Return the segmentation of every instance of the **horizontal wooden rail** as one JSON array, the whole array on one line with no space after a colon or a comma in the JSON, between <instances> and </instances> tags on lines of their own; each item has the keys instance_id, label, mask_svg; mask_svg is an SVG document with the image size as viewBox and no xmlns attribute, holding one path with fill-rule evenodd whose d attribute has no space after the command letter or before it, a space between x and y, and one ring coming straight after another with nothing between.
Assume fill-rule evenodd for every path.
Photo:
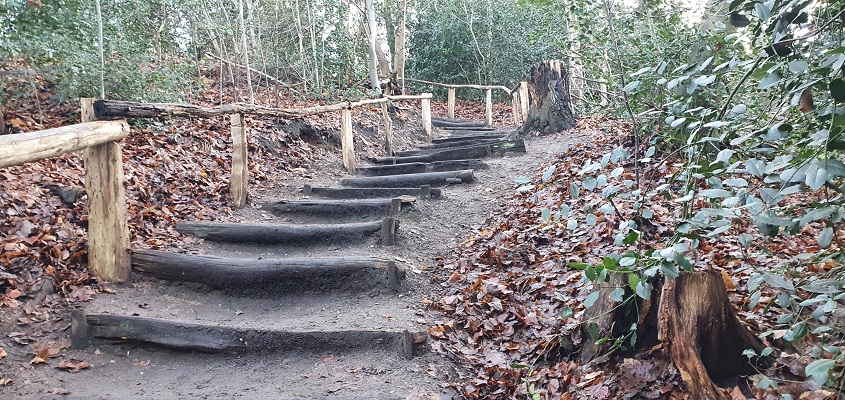
<instances>
[{"instance_id":1,"label":"horizontal wooden rail","mask_svg":"<svg viewBox=\"0 0 845 400\"><path fill-rule=\"evenodd\" d=\"M365 105L383 103L389 100L397 101L408 100L423 100L433 98L429 92L419 95L388 96L372 99L365 99L353 102L343 102L329 105L295 109L283 108L276 108L240 103L211 107L206 107L188 104L170 103L146 103L112 100L99 100L94 102L95 114L98 119L121 118L198 117L210 117L237 114L276 116L286 118L295 118L350 109Z\"/></svg>"},{"instance_id":2,"label":"horizontal wooden rail","mask_svg":"<svg viewBox=\"0 0 845 400\"><path fill-rule=\"evenodd\" d=\"M118 121L100 121L83 123L40 131L0 136L0 167L8 167L59 156L66 153L84 149L89 147L123 139L129 134L129 127L125 120Z\"/></svg>"},{"instance_id":3,"label":"horizontal wooden rail","mask_svg":"<svg viewBox=\"0 0 845 400\"><path fill-rule=\"evenodd\" d=\"M406 81L414 82L424 84L441 87L448 88L467 88L483 90L501 90L511 93L511 89L504 86L498 85L484 85L462 84L449 84L433 82L409 78L405 78Z\"/></svg>"}]
</instances>

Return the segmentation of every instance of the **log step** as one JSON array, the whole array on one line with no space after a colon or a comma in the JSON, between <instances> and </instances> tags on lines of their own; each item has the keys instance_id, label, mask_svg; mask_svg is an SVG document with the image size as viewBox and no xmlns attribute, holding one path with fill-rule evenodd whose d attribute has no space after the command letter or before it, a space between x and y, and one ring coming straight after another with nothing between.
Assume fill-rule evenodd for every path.
<instances>
[{"instance_id":1,"label":"log step","mask_svg":"<svg viewBox=\"0 0 845 400\"><path fill-rule=\"evenodd\" d=\"M433 144L453 142L457 142L477 140L497 139L501 139L507 136L507 133L495 132L497 133L483 134L477 134L462 136L450 136L438 138L433 138L432 141Z\"/></svg>"},{"instance_id":2,"label":"log step","mask_svg":"<svg viewBox=\"0 0 845 400\"><path fill-rule=\"evenodd\" d=\"M481 158L492 156L499 156L511 152L526 153L524 140L518 139L511 141L503 141L498 143L482 145L468 146L443 150L429 154L403 157L395 157L373 158L373 162L385 164L399 164L417 162L430 162L450 160Z\"/></svg>"},{"instance_id":3,"label":"log step","mask_svg":"<svg viewBox=\"0 0 845 400\"><path fill-rule=\"evenodd\" d=\"M376 198L400 196L413 196L421 199L441 197L441 189L437 188L432 188L428 185L423 185L418 188L411 187L405 188L342 188L314 187L310 185L304 185L303 193L307 195L314 195L329 198L347 199Z\"/></svg>"},{"instance_id":4,"label":"log step","mask_svg":"<svg viewBox=\"0 0 845 400\"><path fill-rule=\"evenodd\" d=\"M415 337L422 336L408 331L368 330L334 330L330 331L284 330L249 328L197 323L157 318L103 314L86 314L81 310L73 310L71 318L71 337L73 348L78 349L87 347L95 340L126 343L139 343L159 346L182 351L196 351L210 353L276 352L377 350L390 351L406 358L412 358Z\"/></svg>"},{"instance_id":5,"label":"log step","mask_svg":"<svg viewBox=\"0 0 845 400\"><path fill-rule=\"evenodd\" d=\"M270 244L303 243L342 241L347 241L353 239L361 239L381 231L381 244L386 245L392 245L395 240L395 231L398 227L398 220L388 217L379 222L336 224L262 224L199 222L183 222L176 225L175 229L180 233L214 241L237 243Z\"/></svg>"},{"instance_id":6,"label":"log step","mask_svg":"<svg viewBox=\"0 0 845 400\"><path fill-rule=\"evenodd\" d=\"M314 216L342 216L349 217L378 216L378 217L399 215L403 205L416 201L416 197L408 196L392 198L361 199L349 200L286 200L262 205L263 209L280 214L302 214Z\"/></svg>"},{"instance_id":7,"label":"log step","mask_svg":"<svg viewBox=\"0 0 845 400\"><path fill-rule=\"evenodd\" d=\"M394 290L398 290L399 280L404 275L393 261L372 257L301 257L258 259L229 258L201 255L192 255L149 250L135 250L132 255L132 265L134 269L147 275L166 280L200 283L219 289L239 289L241 294L259 289L274 291L280 288L291 289L313 289L315 285L322 289L328 286L343 286L350 289L350 280L363 281L362 288L377 286L382 286Z\"/></svg>"},{"instance_id":8,"label":"log step","mask_svg":"<svg viewBox=\"0 0 845 400\"><path fill-rule=\"evenodd\" d=\"M414 150L399 151L395 153L395 157L405 157L409 156L433 154L439 151L457 149L475 146L481 146L489 144L497 144L504 141L497 139L493 139L454 142L440 143L419 147L418 149Z\"/></svg>"},{"instance_id":9,"label":"log step","mask_svg":"<svg viewBox=\"0 0 845 400\"><path fill-rule=\"evenodd\" d=\"M469 121L461 122L450 120L432 119L432 125L437 127L448 128L462 127L477 128L487 127L485 123L481 122Z\"/></svg>"},{"instance_id":10,"label":"log step","mask_svg":"<svg viewBox=\"0 0 845 400\"><path fill-rule=\"evenodd\" d=\"M429 163L424 163L420 162L390 165L382 165L378 166L361 168L357 169L358 174L364 176L378 176L408 174L430 172L439 172L471 169L476 170L488 168L486 164L479 160L449 160L447 161L440 161Z\"/></svg>"},{"instance_id":11,"label":"log step","mask_svg":"<svg viewBox=\"0 0 845 400\"><path fill-rule=\"evenodd\" d=\"M384 187L390 188L397 187L417 187L421 185L442 186L452 183L468 183L474 181L474 175L472 170L464 170L460 171L452 171L409 174L378 176L349 178L341 181L342 185L346 186L363 188Z\"/></svg>"},{"instance_id":12,"label":"log step","mask_svg":"<svg viewBox=\"0 0 845 400\"><path fill-rule=\"evenodd\" d=\"M456 134L464 134L468 132L491 132L497 129L493 127L483 126L452 126L454 127L443 128L448 132Z\"/></svg>"}]
</instances>

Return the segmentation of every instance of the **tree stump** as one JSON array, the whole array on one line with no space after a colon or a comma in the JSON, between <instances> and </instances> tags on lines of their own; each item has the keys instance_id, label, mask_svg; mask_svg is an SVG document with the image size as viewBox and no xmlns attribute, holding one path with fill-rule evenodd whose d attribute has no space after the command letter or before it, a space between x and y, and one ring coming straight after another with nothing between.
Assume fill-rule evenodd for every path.
<instances>
[{"instance_id":1,"label":"tree stump","mask_svg":"<svg viewBox=\"0 0 845 400\"><path fill-rule=\"evenodd\" d=\"M595 323L602 337L619 336L618 327L626 328L637 322L637 349L652 347L657 341L662 343L679 372L690 398L725 400L729 399L728 393L714 382L756 373L755 367L742 352L747 349L752 349L759 354L766 346L745 328L733 309L720 274L716 272L683 272L679 277L656 283L650 300L637 299L637 312L624 312L620 305L603 300L598 301L585 312L585 320L589 319ZM607 341L604 346L591 343L588 337L581 351L581 362L587 362L606 350ZM600 299L610 299L610 291L621 286L621 280L612 278L610 283L601 286ZM756 360L758 368L768 360Z\"/></svg>"},{"instance_id":2,"label":"tree stump","mask_svg":"<svg viewBox=\"0 0 845 400\"><path fill-rule=\"evenodd\" d=\"M573 114L570 95L569 72L562 68L560 60L547 60L532 67L527 85L529 109L524 123L516 133L521 136L535 131L542 134L559 132L571 128L575 125L576 120Z\"/></svg>"}]
</instances>

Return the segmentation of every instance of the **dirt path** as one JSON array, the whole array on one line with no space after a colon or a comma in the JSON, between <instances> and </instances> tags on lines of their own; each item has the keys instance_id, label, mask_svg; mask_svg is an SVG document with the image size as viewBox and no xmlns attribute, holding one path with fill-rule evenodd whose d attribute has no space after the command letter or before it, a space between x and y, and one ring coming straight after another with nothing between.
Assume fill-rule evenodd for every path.
<instances>
[{"instance_id":1,"label":"dirt path","mask_svg":"<svg viewBox=\"0 0 845 400\"><path fill-rule=\"evenodd\" d=\"M398 292L378 288L362 289L356 286L329 291L318 285L289 293L243 293L215 290L193 284L169 283L135 274L131 283L115 287L112 295L102 295L86 307L86 312L107 311L141 316L168 318L226 326L235 325L266 329L283 326L311 329L404 329L423 332L439 318L426 310L422 300L440 288L430 267L461 243L473 227L480 226L495 208L518 186L512 179L517 176L530 176L545 162L565 148L588 138L571 133L528 140L527 154L484 160L489 168L476 171L477 183L444 187L442 199L417 201L413 209L403 212L396 245L389 248L366 242L364 246L329 245L300 248L198 244L196 251L232 257L266 257L273 254L311 256L352 255L379 256L395 260L404 270L404 279ZM16 346L8 336L8 326L0 342L10 355L0 361L1 374L14 382L0 389L4 398L347 398L448 399L456 395L449 386L455 366L443 356L429 351L427 346L418 347L412 360L405 359L398 352L375 348L352 351L332 349L286 352L263 351L243 353L217 354L172 351L154 347L128 344L115 345L98 342L86 350L67 350L48 364L29 364L33 354L29 346ZM254 205L285 198L303 198L298 189L305 183L322 186L334 186L344 174L337 168L338 160L328 160L324 170L311 179L280 182L276 185L266 185L253 199ZM278 218L256 207L237 212L235 220L265 222ZM91 363L92 367L73 374L55 369L60 360L79 360ZM53 341L68 337L69 329L52 336ZM62 324L69 324L69 315L64 315Z\"/></svg>"}]
</instances>

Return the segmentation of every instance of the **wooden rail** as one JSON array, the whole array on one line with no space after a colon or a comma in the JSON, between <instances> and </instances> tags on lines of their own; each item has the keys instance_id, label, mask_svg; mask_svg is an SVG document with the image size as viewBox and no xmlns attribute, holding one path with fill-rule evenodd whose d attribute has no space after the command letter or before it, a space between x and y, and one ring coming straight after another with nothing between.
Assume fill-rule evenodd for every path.
<instances>
[{"instance_id":1,"label":"wooden rail","mask_svg":"<svg viewBox=\"0 0 845 400\"><path fill-rule=\"evenodd\" d=\"M492 90L501 90L507 92L512 98L512 108L514 124L517 125L524 123L528 110L528 103L527 82L522 82L513 89L498 85L449 84L428 81L409 78L405 78L406 81L414 82L433 86L442 87L447 89L447 117L451 119L455 119L456 89L463 88L476 89L485 91L485 102L486 126L492 126Z\"/></svg>"},{"instance_id":2,"label":"wooden rail","mask_svg":"<svg viewBox=\"0 0 845 400\"><path fill-rule=\"evenodd\" d=\"M124 118L191 117L206 117L229 116L233 146L232 175L230 181L230 190L235 208L246 207L249 176L247 145L247 131L243 124L244 114L296 118L341 111L341 136L343 165L349 173L354 173L356 168L354 146L354 133L352 127L351 110L366 105L381 105L385 128L385 147L387 156L393 156L393 139L392 122L388 112L387 101L417 100L421 101L422 126L430 140L432 131L431 114L431 92L417 95L407 95L391 96L298 109L274 108L242 103L238 103L212 107L206 107L188 104L166 103L145 103L110 100L99 100L93 103L94 116L99 119Z\"/></svg>"},{"instance_id":3,"label":"wooden rail","mask_svg":"<svg viewBox=\"0 0 845 400\"><path fill-rule=\"evenodd\" d=\"M125 120L113 121L95 121L92 99L81 99L82 123L58 128L20 134L0 136L0 167L7 167L55 157L82 149L85 168L85 184L88 202L88 263L95 275L107 282L122 282L127 279L131 270L129 239L121 147L118 141L129 135L129 127Z\"/></svg>"}]
</instances>

